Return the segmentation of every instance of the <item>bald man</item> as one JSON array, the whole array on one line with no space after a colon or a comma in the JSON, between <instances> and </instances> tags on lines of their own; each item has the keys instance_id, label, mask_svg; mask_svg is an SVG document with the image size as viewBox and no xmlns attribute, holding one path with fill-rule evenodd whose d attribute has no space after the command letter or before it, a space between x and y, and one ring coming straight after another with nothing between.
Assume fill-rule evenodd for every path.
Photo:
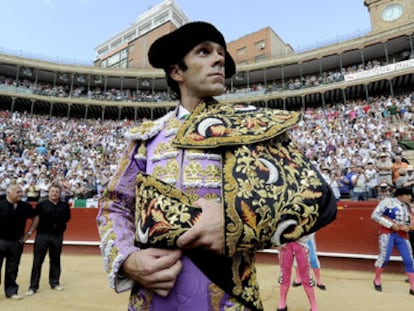
<instances>
[{"instance_id":1,"label":"bald man","mask_svg":"<svg viewBox=\"0 0 414 311\"><path fill-rule=\"evenodd\" d=\"M0 272L4 259L6 263L4 281L4 288L6 297L16 300L20 300L24 297L18 294L18 290L19 286L16 282L20 261L23 250L24 244L36 228L40 218L37 216L35 211L29 203L22 201L22 188L18 185L10 185L7 189L6 198L0 201ZM27 219L31 219L31 224L29 230L25 232Z\"/></svg>"}]
</instances>

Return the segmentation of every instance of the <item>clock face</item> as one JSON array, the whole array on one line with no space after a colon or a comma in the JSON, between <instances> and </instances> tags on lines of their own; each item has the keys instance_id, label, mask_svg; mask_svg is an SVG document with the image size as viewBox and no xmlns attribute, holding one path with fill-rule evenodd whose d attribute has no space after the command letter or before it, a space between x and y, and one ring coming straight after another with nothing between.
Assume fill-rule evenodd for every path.
<instances>
[{"instance_id":1,"label":"clock face","mask_svg":"<svg viewBox=\"0 0 414 311\"><path fill-rule=\"evenodd\" d=\"M403 6L399 4L391 4L383 9L381 16L383 20L389 22L394 21L401 17L401 16L403 13Z\"/></svg>"}]
</instances>

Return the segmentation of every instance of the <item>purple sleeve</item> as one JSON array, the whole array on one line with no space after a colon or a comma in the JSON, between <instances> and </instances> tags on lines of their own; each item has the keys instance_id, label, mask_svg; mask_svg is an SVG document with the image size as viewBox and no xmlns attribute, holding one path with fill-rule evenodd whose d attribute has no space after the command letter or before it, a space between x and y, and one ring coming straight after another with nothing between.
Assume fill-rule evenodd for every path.
<instances>
[{"instance_id":1,"label":"purple sleeve","mask_svg":"<svg viewBox=\"0 0 414 311\"><path fill-rule=\"evenodd\" d=\"M100 245L100 249L104 259L104 266L109 278L109 285L117 291L123 291L128 289L131 285L131 281L120 276L119 271L123 263L129 255L138 249L134 244L135 238L135 183L136 176L139 171L145 171L145 159L137 160L135 157L139 144L136 142L131 142L126 151L119 161L117 169L106 189L105 194L101 201L101 206L97 218L97 225L101 241Z\"/></svg>"}]
</instances>

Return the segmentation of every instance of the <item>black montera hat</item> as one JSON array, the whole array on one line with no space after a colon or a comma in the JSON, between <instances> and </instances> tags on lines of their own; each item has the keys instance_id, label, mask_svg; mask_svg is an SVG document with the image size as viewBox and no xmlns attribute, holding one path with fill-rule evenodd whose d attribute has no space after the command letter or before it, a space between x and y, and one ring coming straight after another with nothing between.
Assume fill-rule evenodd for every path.
<instances>
[{"instance_id":1,"label":"black montera hat","mask_svg":"<svg viewBox=\"0 0 414 311\"><path fill-rule=\"evenodd\" d=\"M396 188L395 192L395 196L406 195L412 195L412 189L408 187L400 187Z\"/></svg>"},{"instance_id":2,"label":"black montera hat","mask_svg":"<svg viewBox=\"0 0 414 311\"><path fill-rule=\"evenodd\" d=\"M222 45L225 49L225 75L227 79L233 76L236 70L235 62L227 50L226 43L222 33L217 30L213 25L205 22L192 22L186 24L174 31L157 39L151 46L148 53L149 63L156 68L161 68L167 71L170 65L179 63L182 59L193 47L202 42L207 41L211 41Z\"/></svg>"}]
</instances>

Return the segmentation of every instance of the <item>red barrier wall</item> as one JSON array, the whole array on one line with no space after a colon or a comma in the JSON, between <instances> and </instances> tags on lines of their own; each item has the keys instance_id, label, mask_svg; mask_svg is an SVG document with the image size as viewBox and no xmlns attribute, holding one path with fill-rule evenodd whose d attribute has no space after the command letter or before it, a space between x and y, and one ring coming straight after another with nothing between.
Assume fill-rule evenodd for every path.
<instances>
[{"instance_id":1,"label":"red barrier wall","mask_svg":"<svg viewBox=\"0 0 414 311\"><path fill-rule=\"evenodd\" d=\"M378 241L377 241L379 225L373 222L370 217L372 211L378 203L377 201L359 202L352 202L344 201L338 203L338 208L337 219L331 224L317 232L316 236L318 253L334 253L356 255L365 255L376 256L378 253ZM72 242L81 242L85 244L97 245L99 238L95 219L99 210L95 208L72 208L71 211L72 216L65 234L65 245L78 244ZM392 255L398 255L396 252Z\"/></svg>"},{"instance_id":2,"label":"red barrier wall","mask_svg":"<svg viewBox=\"0 0 414 311\"><path fill-rule=\"evenodd\" d=\"M371 213L378 203L377 201L368 201L366 202L338 202L338 208L337 219L331 224L317 232L316 236L318 252L325 252L344 253L357 254L378 255L378 239L379 225L370 219Z\"/></svg>"},{"instance_id":3,"label":"red barrier wall","mask_svg":"<svg viewBox=\"0 0 414 311\"><path fill-rule=\"evenodd\" d=\"M98 208L71 208L71 219L68 224L66 233L65 231L65 237L64 237L66 241L99 241L99 237L96 222L95 220L98 212Z\"/></svg>"},{"instance_id":4,"label":"red barrier wall","mask_svg":"<svg viewBox=\"0 0 414 311\"><path fill-rule=\"evenodd\" d=\"M370 216L372 211L377 204L377 201L370 201L366 202L338 202L338 209L337 218L333 223L322 229L316 234L318 251L323 252L343 253L376 255L378 251L378 244L377 239L379 226L371 220ZM71 208L72 216L65 234L65 241L82 241L86 242L91 241L95 242L99 241L99 237L95 220L98 210L95 208Z\"/></svg>"}]
</instances>

